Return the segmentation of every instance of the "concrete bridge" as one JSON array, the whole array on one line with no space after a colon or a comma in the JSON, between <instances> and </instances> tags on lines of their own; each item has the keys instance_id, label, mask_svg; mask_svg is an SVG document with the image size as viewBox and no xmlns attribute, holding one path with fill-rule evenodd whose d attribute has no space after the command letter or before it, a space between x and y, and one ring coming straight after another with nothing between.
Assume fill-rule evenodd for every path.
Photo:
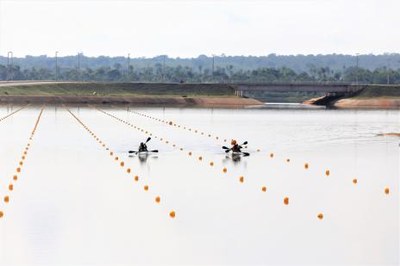
<instances>
[{"instance_id":1,"label":"concrete bridge","mask_svg":"<svg viewBox=\"0 0 400 266\"><path fill-rule=\"evenodd\" d=\"M324 93L328 96L342 96L351 95L360 91L366 86L362 85L359 85L347 83L311 83L307 82L299 83L291 83L247 83L231 84L235 89L235 95L239 96L243 96L243 93L247 91L255 91L278 92L317 92Z\"/></svg>"}]
</instances>

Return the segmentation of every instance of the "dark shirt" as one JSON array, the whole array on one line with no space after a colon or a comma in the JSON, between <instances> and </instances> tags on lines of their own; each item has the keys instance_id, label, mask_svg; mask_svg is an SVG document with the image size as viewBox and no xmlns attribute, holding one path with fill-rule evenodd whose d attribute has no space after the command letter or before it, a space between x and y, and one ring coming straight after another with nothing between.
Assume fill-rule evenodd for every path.
<instances>
[{"instance_id":1,"label":"dark shirt","mask_svg":"<svg viewBox=\"0 0 400 266\"><path fill-rule=\"evenodd\" d=\"M139 152L143 152L148 151L147 149L147 145L144 143L140 143L139 150Z\"/></svg>"}]
</instances>

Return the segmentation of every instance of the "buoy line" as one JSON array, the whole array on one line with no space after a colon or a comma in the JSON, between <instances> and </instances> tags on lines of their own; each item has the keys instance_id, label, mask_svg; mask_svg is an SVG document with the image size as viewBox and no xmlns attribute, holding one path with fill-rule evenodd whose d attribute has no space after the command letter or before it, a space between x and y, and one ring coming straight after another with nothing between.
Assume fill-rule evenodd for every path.
<instances>
[{"instance_id":1,"label":"buoy line","mask_svg":"<svg viewBox=\"0 0 400 266\"><path fill-rule=\"evenodd\" d=\"M20 173L21 173L26 159L27 158L29 149L31 148L32 142L41 119L42 114L44 110L45 106L42 106L42 107L36 120L28 141L22 153L20 161L19 161L15 171L16 171L8 185L8 194L6 194L3 198L3 202L7 205L10 201L10 195L12 191L14 191L17 180L18 181ZM4 211L0 210L0 219L4 217ZM25 107L23 107L18 110L13 113L15 113L23 109Z\"/></svg>"},{"instance_id":2,"label":"buoy line","mask_svg":"<svg viewBox=\"0 0 400 266\"><path fill-rule=\"evenodd\" d=\"M4 120L17 113L25 108L31 104L27 104L22 107L10 113L5 116L0 118L0 122Z\"/></svg>"},{"instance_id":3,"label":"buoy line","mask_svg":"<svg viewBox=\"0 0 400 266\"><path fill-rule=\"evenodd\" d=\"M211 138L216 141L220 141L227 142L228 140L229 139L224 139L216 135L211 133L207 133L204 131L180 124L178 124L169 119L169 121L155 117L146 114L131 110L127 111L130 112L136 115L151 119L157 122L159 122L163 124L166 124L173 127L182 129L194 134L202 136L209 138Z\"/></svg>"},{"instance_id":4,"label":"buoy line","mask_svg":"<svg viewBox=\"0 0 400 266\"><path fill-rule=\"evenodd\" d=\"M120 167L126 173L133 177L134 182L139 182L139 178L140 179L138 175L132 174L132 168L126 166L124 161L122 161L119 157L115 155L115 152L108 147L105 142L104 142L79 118L68 108L65 105L64 107L71 115L94 139L108 154ZM161 196L157 194L157 195L153 196L155 204L161 204ZM143 186L143 190L147 193L149 193L149 191L153 191L153 189L150 189L149 185L145 184ZM170 209L169 214L170 218L175 218L175 211Z\"/></svg>"}]
</instances>

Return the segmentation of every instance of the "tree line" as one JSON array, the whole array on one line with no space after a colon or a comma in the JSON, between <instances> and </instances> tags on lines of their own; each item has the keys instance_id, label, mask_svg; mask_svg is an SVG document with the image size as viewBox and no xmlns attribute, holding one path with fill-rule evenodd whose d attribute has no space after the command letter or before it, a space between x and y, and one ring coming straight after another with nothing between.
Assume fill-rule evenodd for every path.
<instances>
[{"instance_id":1,"label":"tree line","mask_svg":"<svg viewBox=\"0 0 400 266\"><path fill-rule=\"evenodd\" d=\"M400 84L400 69L390 69L386 67L382 67L371 70L364 68L354 66L338 70L334 70L329 67L317 67L313 65L309 66L308 71L296 71L287 67L262 67L254 69L236 69L233 65L221 66L215 66L214 69L210 68L196 68L185 66L171 66L159 63L152 66L142 67L131 65L124 67L118 63L113 66L103 66L96 68L84 67L80 68L76 67L71 68L59 67L55 68L41 67L22 68L17 64L0 65L0 80L48 80L71 81L92 81L115 82L192 82L196 83L205 82L230 83L249 82L337 82L375 84Z\"/></svg>"}]
</instances>

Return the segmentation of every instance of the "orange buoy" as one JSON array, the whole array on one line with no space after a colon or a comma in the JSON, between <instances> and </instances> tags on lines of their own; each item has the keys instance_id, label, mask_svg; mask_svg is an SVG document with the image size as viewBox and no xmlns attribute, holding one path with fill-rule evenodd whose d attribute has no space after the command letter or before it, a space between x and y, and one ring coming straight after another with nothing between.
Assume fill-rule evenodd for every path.
<instances>
[{"instance_id":1,"label":"orange buoy","mask_svg":"<svg viewBox=\"0 0 400 266\"><path fill-rule=\"evenodd\" d=\"M21 172L21 168L19 166L16 170L17 172Z\"/></svg>"},{"instance_id":2,"label":"orange buoy","mask_svg":"<svg viewBox=\"0 0 400 266\"><path fill-rule=\"evenodd\" d=\"M355 177L353 180L354 185L355 184L359 183L358 182L358 181Z\"/></svg>"},{"instance_id":3,"label":"orange buoy","mask_svg":"<svg viewBox=\"0 0 400 266\"><path fill-rule=\"evenodd\" d=\"M124 166L124 162L122 160L120 163L121 168L122 167Z\"/></svg>"},{"instance_id":4,"label":"orange buoy","mask_svg":"<svg viewBox=\"0 0 400 266\"><path fill-rule=\"evenodd\" d=\"M227 168L225 166L223 169L224 174L225 173L227 172Z\"/></svg>"},{"instance_id":5,"label":"orange buoy","mask_svg":"<svg viewBox=\"0 0 400 266\"><path fill-rule=\"evenodd\" d=\"M309 168L309 164L307 163L305 163L304 166L305 169L308 169Z\"/></svg>"},{"instance_id":6,"label":"orange buoy","mask_svg":"<svg viewBox=\"0 0 400 266\"><path fill-rule=\"evenodd\" d=\"M119 158L117 157L115 157L115 160L119 160Z\"/></svg>"},{"instance_id":7,"label":"orange buoy","mask_svg":"<svg viewBox=\"0 0 400 266\"><path fill-rule=\"evenodd\" d=\"M139 179L140 178L136 175L134 178L135 181L138 181Z\"/></svg>"},{"instance_id":8,"label":"orange buoy","mask_svg":"<svg viewBox=\"0 0 400 266\"><path fill-rule=\"evenodd\" d=\"M7 203L9 203L9 196L5 196L4 198L4 202Z\"/></svg>"},{"instance_id":9,"label":"orange buoy","mask_svg":"<svg viewBox=\"0 0 400 266\"><path fill-rule=\"evenodd\" d=\"M257 148L257 152L260 152L262 150L258 149Z\"/></svg>"},{"instance_id":10,"label":"orange buoy","mask_svg":"<svg viewBox=\"0 0 400 266\"><path fill-rule=\"evenodd\" d=\"M274 154L272 153L270 153L270 158L273 158L274 156Z\"/></svg>"},{"instance_id":11,"label":"orange buoy","mask_svg":"<svg viewBox=\"0 0 400 266\"><path fill-rule=\"evenodd\" d=\"M127 168L126 172L129 173L131 173L131 169L129 168Z\"/></svg>"},{"instance_id":12,"label":"orange buoy","mask_svg":"<svg viewBox=\"0 0 400 266\"><path fill-rule=\"evenodd\" d=\"M145 185L144 188L145 191L148 191L149 190L149 186L147 185Z\"/></svg>"},{"instance_id":13,"label":"orange buoy","mask_svg":"<svg viewBox=\"0 0 400 266\"><path fill-rule=\"evenodd\" d=\"M160 197L158 195L155 199L156 204L157 203L160 203Z\"/></svg>"},{"instance_id":14,"label":"orange buoy","mask_svg":"<svg viewBox=\"0 0 400 266\"><path fill-rule=\"evenodd\" d=\"M317 215L318 219L322 220L324 217L323 213L320 213Z\"/></svg>"},{"instance_id":15,"label":"orange buoy","mask_svg":"<svg viewBox=\"0 0 400 266\"><path fill-rule=\"evenodd\" d=\"M390 191L389 187L385 187L384 192L385 194L389 194L390 192Z\"/></svg>"},{"instance_id":16,"label":"orange buoy","mask_svg":"<svg viewBox=\"0 0 400 266\"><path fill-rule=\"evenodd\" d=\"M176 214L175 211L171 211L169 214L169 215L171 218L175 218Z\"/></svg>"},{"instance_id":17,"label":"orange buoy","mask_svg":"<svg viewBox=\"0 0 400 266\"><path fill-rule=\"evenodd\" d=\"M240 176L239 180L242 184L244 181L244 177L242 176Z\"/></svg>"},{"instance_id":18,"label":"orange buoy","mask_svg":"<svg viewBox=\"0 0 400 266\"><path fill-rule=\"evenodd\" d=\"M0 217L1 219L4 215L4 214L1 210L0 212Z\"/></svg>"},{"instance_id":19,"label":"orange buoy","mask_svg":"<svg viewBox=\"0 0 400 266\"><path fill-rule=\"evenodd\" d=\"M263 191L261 192L266 192L267 191L267 187L265 186L263 186L261 190Z\"/></svg>"},{"instance_id":20,"label":"orange buoy","mask_svg":"<svg viewBox=\"0 0 400 266\"><path fill-rule=\"evenodd\" d=\"M189 152L188 155L191 156L192 154L192 152Z\"/></svg>"},{"instance_id":21,"label":"orange buoy","mask_svg":"<svg viewBox=\"0 0 400 266\"><path fill-rule=\"evenodd\" d=\"M201 161L203 159L202 156L200 156L197 158Z\"/></svg>"},{"instance_id":22,"label":"orange buoy","mask_svg":"<svg viewBox=\"0 0 400 266\"><path fill-rule=\"evenodd\" d=\"M285 197L283 202L284 202L285 205L288 205L289 203L289 198L287 197Z\"/></svg>"},{"instance_id":23,"label":"orange buoy","mask_svg":"<svg viewBox=\"0 0 400 266\"><path fill-rule=\"evenodd\" d=\"M23 163L22 160L21 162L20 160L19 165L21 165L22 167Z\"/></svg>"},{"instance_id":24,"label":"orange buoy","mask_svg":"<svg viewBox=\"0 0 400 266\"><path fill-rule=\"evenodd\" d=\"M21 159L24 160L25 160L25 156L22 156Z\"/></svg>"},{"instance_id":25,"label":"orange buoy","mask_svg":"<svg viewBox=\"0 0 400 266\"><path fill-rule=\"evenodd\" d=\"M111 155L109 156L113 156L113 152L108 153Z\"/></svg>"},{"instance_id":26,"label":"orange buoy","mask_svg":"<svg viewBox=\"0 0 400 266\"><path fill-rule=\"evenodd\" d=\"M13 189L13 184L9 184L8 188L11 192Z\"/></svg>"},{"instance_id":27,"label":"orange buoy","mask_svg":"<svg viewBox=\"0 0 400 266\"><path fill-rule=\"evenodd\" d=\"M329 176L330 174L330 170L326 170L325 172L326 176Z\"/></svg>"},{"instance_id":28,"label":"orange buoy","mask_svg":"<svg viewBox=\"0 0 400 266\"><path fill-rule=\"evenodd\" d=\"M17 175L14 175L13 177L13 181L14 179L15 181L18 179Z\"/></svg>"},{"instance_id":29,"label":"orange buoy","mask_svg":"<svg viewBox=\"0 0 400 266\"><path fill-rule=\"evenodd\" d=\"M287 157L286 162L290 162L290 159L288 158Z\"/></svg>"},{"instance_id":30,"label":"orange buoy","mask_svg":"<svg viewBox=\"0 0 400 266\"><path fill-rule=\"evenodd\" d=\"M212 166L214 165L214 162L211 162L209 163L211 167Z\"/></svg>"},{"instance_id":31,"label":"orange buoy","mask_svg":"<svg viewBox=\"0 0 400 266\"><path fill-rule=\"evenodd\" d=\"M169 125L172 125L174 123L171 121L169 121Z\"/></svg>"}]
</instances>

